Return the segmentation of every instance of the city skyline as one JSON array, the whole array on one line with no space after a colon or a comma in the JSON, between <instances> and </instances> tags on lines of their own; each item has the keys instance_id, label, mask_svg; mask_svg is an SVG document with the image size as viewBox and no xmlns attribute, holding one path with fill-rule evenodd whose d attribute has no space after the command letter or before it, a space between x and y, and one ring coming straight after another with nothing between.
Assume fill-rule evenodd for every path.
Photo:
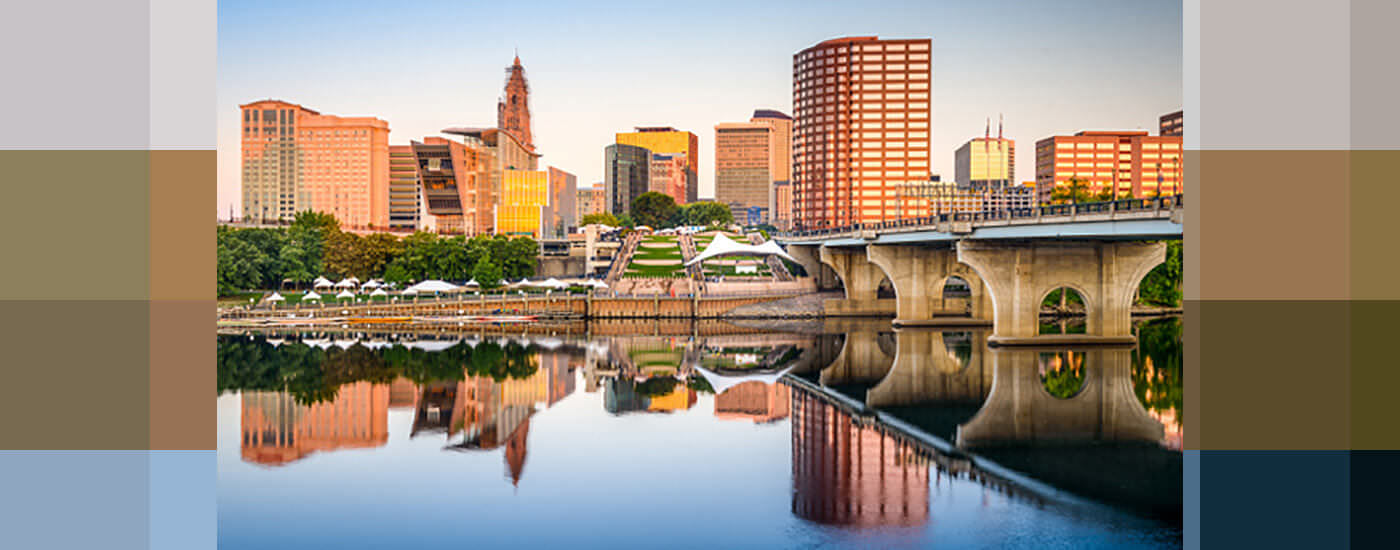
<instances>
[{"instance_id":1,"label":"city skyline","mask_svg":"<svg viewBox=\"0 0 1400 550\"><path fill-rule=\"evenodd\" d=\"M531 115L541 162L577 174L582 187L603 180L603 149L616 134L640 126L670 126L700 135L699 197L714 196L713 124L741 119L756 109L775 109L792 115L792 55L816 43L841 36L876 35L886 38L933 38L931 171L951 179L955 147L983 133L986 117L1005 116L1006 137L1024 143L1085 130L1156 130L1159 116L1181 109L1181 5L1077 2L1052 6L1010 4L949 7L894 3L876 6L776 3L743 6L744 18L734 19L725 3L699 7L694 16L677 22L650 11L618 9L594 14L585 6L541 2L526 7L429 5L421 9L371 10L371 4L305 3L276 8L277 18L262 17L273 4L246 2L219 4L218 142L219 170L216 216L227 216L230 204L239 210L238 105L271 97L343 116L373 116L389 122L391 144L403 145L451 126L490 125L516 48L531 80ZM1034 174L1034 158L1021 154L1016 172ZM422 36L455 36L439 43L424 43ZM311 43L307 27L323 30ZM472 28L472 33L450 34L453 28ZM801 24L772 25L779 19Z\"/></svg>"}]
</instances>

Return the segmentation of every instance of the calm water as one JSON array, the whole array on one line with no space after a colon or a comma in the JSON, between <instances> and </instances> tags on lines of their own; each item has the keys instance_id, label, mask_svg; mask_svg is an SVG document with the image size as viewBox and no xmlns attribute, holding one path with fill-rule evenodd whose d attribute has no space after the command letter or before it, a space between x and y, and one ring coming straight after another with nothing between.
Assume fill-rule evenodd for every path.
<instances>
[{"instance_id":1,"label":"calm water","mask_svg":"<svg viewBox=\"0 0 1400 550\"><path fill-rule=\"evenodd\" d=\"M985 332L892 331L887 322L793 324L781 332L715 323L668 329L650 324L592 328L593 336L467 336L465 340L380 334L219 335L219 539L221 548L539 548L847 548L902 547L987 548L1176 547L1181 545L1181 345L1178 319L1139 323L1140 348L1120 351L1041 350L1009 352L986 348Z\"/></svg>"}]
</instances>

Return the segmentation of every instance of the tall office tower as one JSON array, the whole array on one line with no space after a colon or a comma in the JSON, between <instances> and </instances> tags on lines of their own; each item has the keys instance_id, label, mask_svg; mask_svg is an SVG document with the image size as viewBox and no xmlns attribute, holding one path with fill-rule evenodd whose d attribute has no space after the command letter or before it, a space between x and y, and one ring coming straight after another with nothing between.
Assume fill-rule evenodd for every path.
<instances>
[{"instance_id":1,"label":"tall office tower","mask_svg":"<svg viewBox=\"0 0 1400 550\"><path fill-rule=\"evenodd\" d=\"M649 188L649 172L652 152L643 147L618 143L605 147L605 195L607 199L607 211L618 216L629 213L632 202Z\"/></svg>"},{"instance_id":2,"label":"tall office tower","mask_svg":"<svg viewBox=\"0 0 1400 550\"><path fill-rule=\"evenodd\" d=\"M549 197L549 175L547 171L517 170L507 169L502 172L500 190L496 207L496 234L527 236L537 239L542 238Z\"/></svg>"},{"instance_id":3,"label":"tall office tower","mask_svg":"<svg viewBox=\"0 0 1400 550\"><path fill-rule=\"evenodd\" d=\"M603 182L598 182L589 187L581 188L577 189L576 219L580 226L584 217L590 214L607 212L607 196L605 193L605 187Z\"/></svg>"},{"instance_id":4,"label":"tall office tower","mask_svg":"<svg viewBox=\"0 0 1400 550\"><path fill-rule=\"evenodd\" d=\"M389 150L389 220L388 227L392 229L409 230L423 229L428 225L423 218L425 211L422 201L422 193L418 173L416 156L411 145L390 145Z\"/></svg>"},{"instance_id":5,"label":"tall office tower","mask_svg":"<svg viewBox=\"0 0 1400 550\"><path fill-rule=\"evenodd\" d=\"M498 128L454 127L441 130L445 134L461 136L463 144L486 162L481 168L484 174L482 183L476 188L477 216L476 226L480 232L489 233L499 230L495 225L497 207L502 204L501 199L504 183L504 172L508 170L537 171L540 155L518 138L515 133Z\"/></svg>"},{"instance_id":6,"label":"tall office tower","mask_svg":"<svg viewBox=\"0 0 1400 550\"><path fill-rule=\"evenodd\" d=\"M776 227L783 230L787 230L791 228L792 220L792 202L791 183L787 181L780 181L774 183L774 208L770 211L771 223Z\"/></svg>"},{"instance_id":7,"label":"tall office tower","mask_svg":"<svg viewBox=\"0 0 1400 550\"><path fill-rule=\"evenodd\" d=\"M698 181L699 149L697 136L691 132L677 130L670 127L636 127L634 132L616 133L615 144L630 145L644 148L653 153L682 153L686 155L687 166L685 202L696 202L698 198Z\"/></svg>"},{"instance_id":8,"label":"tall office tower","mask_svg":"<svg viewBox=\"0 0 1400 550\"><path fill-rule=\"evenodd\" d=\"M411 146L416 159L426 213L430 216L438 233L464 235L490 234L494 231L492 177L491 168L493 164L491 152L483 147L476 147L438 137L427 137L421 142L414 141Z\"/></svg>"},{"instance_id":9,"label":"tall office tower","mask_svg":"<svg viewBox=\"0 0 1400 550\"><path fill-rule=\"evenodd\" d=\"M878 222L925 215L924 201L901 191L902 186L921 185L929 173L931 54L931 39L881 39L871 36L828 39L793 56L793 101L795 112L792 173L795 225L805 229Z\"/></svg>"},{"instance_id":10,"label":"tall office tower","mask_svg":"<svg viewBox=\"0 0 1400 550\"><path fill-rule=\"evenodd\" d=\"M299 211L313 210L334 215L342 226L349 228L385 228L389 225L388 154L388 123L375 117L342 117L323 114L296 104L270 99L241 105L241 175L244 220L260 222L290 221Z\"/></svg>"},{"instance_id":11,"label":"tall office tower","mask_svg":"<svg viewBox=\"0 0 1400 550\"><path fill-rule=\"evenodd\" d=\"M507 78L504 90L504 96L498 101L498 114L497 127L512 132L525 147L530 149L534 149L529 106L529 89L524 70L517 55L514 59L513 64L506 69Z\"/></svg>"},{"instance_id":12,"label":"tall office tower","mask_svg":"<svg viewBox=\"0 0 1400 550\"><path fill-rule=\"evenodd\" d=\"M1049 202L1055 188L1069 186L1072 177L1081 181L1092 196L1108 190L1115 196L1129 195L1140 198L1174 195L1181 192L1182 170L1182 136L1150 136L1147 131L1082 131L1072 136L1053 136L1039 140L1036 145L1036 185L1038 200L1042 203Z\"/></svg>"},{"instance_id":13,"label":"tall office tower","mask_svg":"<svg viewBox=\"0 0 1400 550\"><path fill-rule=\"evenodd\" d=\"M955 182L963 188L977 190L998 189L1015 186L1015 149L1014 140L988 137L971 139L955 151Z\"/></svg>"},{"instance_id":14,"label":"tall office tower","mask_svg":"<svg viewBox=\"0 0 1400 550\"><path fill-rule=\"evenodd\" d=\"M1179 110L1175 112L1162 115L1159 119L1159 136L1183 136L1183 111Z\"/></svg>"},{"instance_id":15,"label":"tall office tower","mask_svg":"<svg viewBox=\"0 0 1400 550\"><path fill-rule=\"evenodd\" d=\"M672 197L677 204L686 204L686 192L688 179L687 158L684 153L652 153L649 171L649 191L658 192Z\"/></svg>"},{"instance_id":16,"label":"tall office tower","mask_svg":"<svg viewBox=\"0 0 1400 550\"><path fill-rule=\"evenodd\" d=\"M774 128L771 135L770 156L771 164L770 171L773 184L769 193L769 208L770 216L774 221L781 217L790 218L790 200L787 213L780 213L776 192L778 183L787 184L791 179L792 147L792 118L780 111L764 109L754 110L750 122L764 124Z\"/></svg>"},{"instance_id":17,"label":"tall office tower","mask_svg":"<svg viewBox=\"0 0 1400 550\"><path fill-rule=\"evenodd\" d=\"M715 126L715 197L718 202L729 206L737 221L746 220L749 208L758 207L768 211L773 180L772 174L773 164L774 128L766 123L722 123Z\"/></svg>"},{"instance_id":18,"label":"tall office tower","mask_svg":"<svg viewBox=\"0 0 1400 550\"><path fill-rule=\"evenodd\" d=\"M546 210L543 235L561 238L567 235L570 229L578 225L576 215L577 179L575 175L550 165L547 169L548 175L548 204Z\"/></svg>"}]
</instances>

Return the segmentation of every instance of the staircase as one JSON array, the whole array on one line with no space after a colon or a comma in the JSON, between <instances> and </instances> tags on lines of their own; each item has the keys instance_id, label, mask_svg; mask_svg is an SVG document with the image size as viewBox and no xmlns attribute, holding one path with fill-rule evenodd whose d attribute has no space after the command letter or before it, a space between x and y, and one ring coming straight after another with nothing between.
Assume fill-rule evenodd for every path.
<instances>
[{"instance_id":1,"label":"staircase","mask_svg":"<svg viewBox=\"0 0 1400 550\"><path fill-rule=\"evenodd\" d=\"M623 244L619 248L617 253L614 257L604 280L610 287L615 285L625 272L627 265L629 265L641 238L639 233L634 232L628 234Z\"/></svg>"},{"instance_id":2,"label":"staircase","mask_svg":"<svg viewBox=\"0 0 1400 550\"><path fill-rule=\"evenodd\" d=\"M776 281L792 281L795 279L787 269L781 258L774 256L766 256L765 261L771 270ZM763 239L759 233L751 233L747 235L749 243L756 245L762 244Z\"/></svg>"}]
</instances>

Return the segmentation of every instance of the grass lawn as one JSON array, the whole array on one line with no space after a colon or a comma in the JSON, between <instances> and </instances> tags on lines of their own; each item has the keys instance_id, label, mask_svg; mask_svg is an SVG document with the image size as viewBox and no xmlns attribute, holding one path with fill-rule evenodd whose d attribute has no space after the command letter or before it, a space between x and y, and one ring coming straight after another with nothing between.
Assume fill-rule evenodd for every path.
<instances>
[{"instance_id":1,"label":"grass lawn","mask_svg":"<svg viewBox=\"0 0 1400 550\"><path fill-rule=\"evenodd\" d=\"M651 243L673 243L677 241L677 237L669 235L652 235L643 238L642 242Z\"/></svg>"},{"instance_id":2,"label":"grass lawn","mask_svg":"<svg viewBox=\"0 0 1400 550\"><path fill-rule=\"evenodd\" d=\"M633 255L633 259L652 260L666 260L670 259L679 260L683 257L679 249L638 249L636 253Z\"/></svg>"}]
</instances>

